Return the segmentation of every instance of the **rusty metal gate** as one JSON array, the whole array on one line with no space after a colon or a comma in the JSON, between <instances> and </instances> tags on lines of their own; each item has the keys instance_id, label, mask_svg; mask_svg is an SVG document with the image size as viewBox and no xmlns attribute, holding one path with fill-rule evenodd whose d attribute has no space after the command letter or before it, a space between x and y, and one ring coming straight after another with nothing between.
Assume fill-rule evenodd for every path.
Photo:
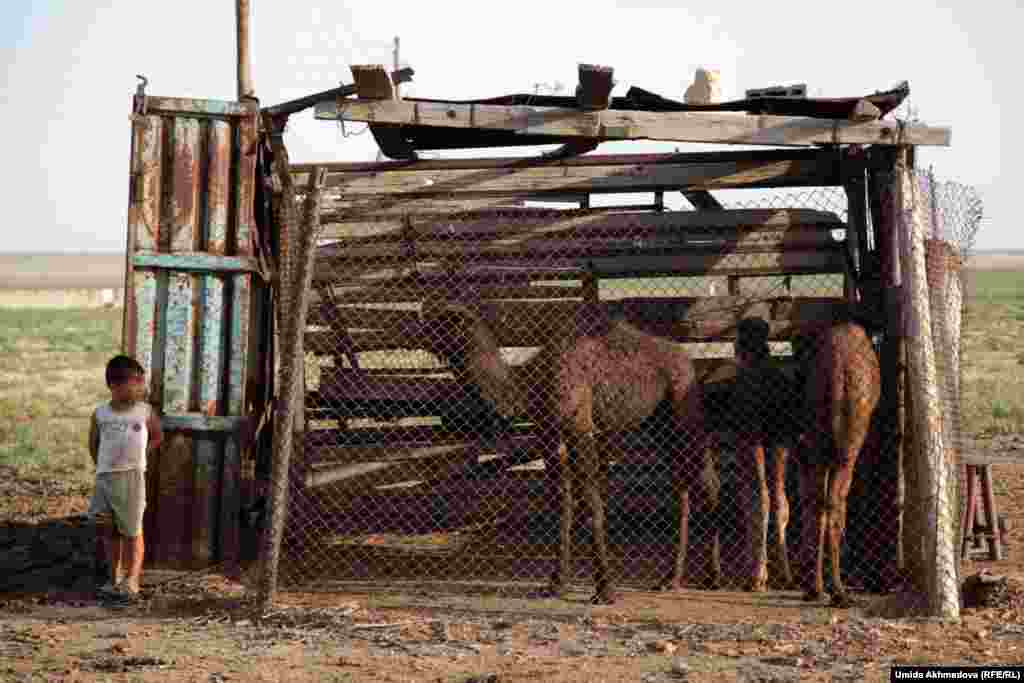
<instances>
[{"instance_id":1,"label":"rusty metal gate","mask_svg":"<svg viewBox=\"0 0 1024 683\"><path fill-rule=\"evenodd\" d=\"M130 193L122 351L137 358L146 370L150 401L159 409L167 438L159 454L152 456L147 475L148 499L145 524L150 563L169 566L200 566L239 559L239 513L252 478L251 437L267 402L271 373L267 251L254 217L258 104L146 96L142 82L133 100Z\"/></svg>"}]
</instances>

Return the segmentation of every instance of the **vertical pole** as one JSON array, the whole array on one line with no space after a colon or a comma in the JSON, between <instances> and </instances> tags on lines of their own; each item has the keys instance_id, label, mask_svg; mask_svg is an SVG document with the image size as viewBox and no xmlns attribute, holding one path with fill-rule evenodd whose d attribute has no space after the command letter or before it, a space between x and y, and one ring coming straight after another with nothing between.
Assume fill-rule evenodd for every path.
<instances>
[{"instance_id":1,"label":"vertical pole","mask_svg":"<svg viewBox=\"0 0 1024 683\"><path fill-rule=\"evenodd\" d=\"M906 549L904 545L906 518L904 483L904 346L900 295L902 283L899 261L899 236L893 192L894 156L887 150L873 150L870 178L870 206L875 243L878 249L881 271L880 293L885 329L880 356L882 387L880 413L878 495L885 509L878 535L882 544L878 549L880 560L879 589L883 590L899 585L901 571L905 568Z\"/></svg>"},{"instance_id":2,"label":"vertical pole","mask_svg":"<svg viewBox=\"0 0 1024 683\"><path fill-rule=\"evenodd\" d=\"M239 101L255 98L254 88L252 78L250 56L250 0L236 0L237 55L237 96Z\"/></svg>"},{"instance_id":3,"label":"vertical pole","mask_svg":"<svg viewBox=\"0 0 1024 683\"><path fill-rule=\"evenodd\" d=\"M953 514L948 485L950 475L943 436L943 427L935 361L935 347L931 333L931 316L925 257L925 234L930 221L914 171L904 163L898 165L897 186L901 240L901 265L904 276L904 301L906 305L906 337L915 342L907 346L908 386L915 398L911 415L915 434L913 459L917 461L921 469L922 488L913 493L925 510L926 535L924 539L925 589L928 599L928 610L931 615L951 619L959 618L959 588L956 569Z\"/></svg>"},{"instance_id":4,"label":"vertical pole","mask_svg":"<svg viewBox=\"0 0 1024 683\"><path fill-rule=\"evenodd\" d=\"M393 61L393 73L398 71L399 67L400 39L397 35L394 38ZM395 82L394 87L395 98L400 100L400 84L396 83Z\"/></svg>"}]
</instances>

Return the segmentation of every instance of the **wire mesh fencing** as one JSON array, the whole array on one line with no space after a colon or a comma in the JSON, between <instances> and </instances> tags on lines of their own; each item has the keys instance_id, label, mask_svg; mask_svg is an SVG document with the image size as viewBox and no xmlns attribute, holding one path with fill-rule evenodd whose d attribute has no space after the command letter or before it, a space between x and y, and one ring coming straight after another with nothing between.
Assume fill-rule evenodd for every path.
<instances>
[{"instance_id":1,"label":"wire mesh fencing","mask_svg":"<svg viewBox=\"0 0 1024 683\"><path fill-rule=\"evenodd\" d=\"M892 193L885 212L863 217L863 230L852 227L849 190L829 187L795 191L719 192L724 204L668 211L660 194L649 204L549 208L511 199L471 199L434 192L410 202L386 196L352 197L328 186L323 198L303 344L304 387L288 483L287 522L281 534L279 586L296 588L352 581L508 583L533 596L585 590L599 603L614 601L617 587L800 589L810 598L849 604L851 593L888 591L909 580L907 506L945 514L957 499L956 479L907 479L901 399L909 393L893 379L902 357L867 296L878 297L883 245L874 242L871 220L904 220ZM963 255L977 226L969 187L928 184L937 191L929 234ZM956 315L931 317L948 444L958 435ZM962 306L947 259L945 299L929 305ZM916 495L930 485L946 487L952 497ZM906 354L918 340L907 336Z\"/></svg>"}]
</instances>

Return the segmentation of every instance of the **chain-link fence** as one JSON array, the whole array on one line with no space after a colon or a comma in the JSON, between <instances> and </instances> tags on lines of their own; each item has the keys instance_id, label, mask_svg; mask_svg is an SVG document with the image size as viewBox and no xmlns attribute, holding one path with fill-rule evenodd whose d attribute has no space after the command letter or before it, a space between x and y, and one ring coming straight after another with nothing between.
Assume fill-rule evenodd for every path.
<instances>
[{"instance_id":1,"label":"chain-link fence","mask_svg":"<svg viewBox=\"0 0 1024 683\"><path fill-rule=\"evenodd\" d=\"M928 453L955 454L958 435L959 262L947 258L942 301L907 298L912 272L894 273L915 254L878 235L923 235L963 259L976 229L978 203L970 187L930 183L922 173L905 189L892 178L867 174L843 187L688 193L688 205L668 208L660 191L639 204L591 206L589 196L563 198L577 208L550 208L509 196L490 199L443 190L445 174L397 170L361 193L358 181L326 178L304 337L295 347L305 360L301 412L274 425L296 424L290 466L275 469L275 479L289 489L279 550L281 587L311 587L352 580L514 582L529 594L550 594L585 585L599 603L614 599L615 586L802 588L808 596L846 604L849 593L889 591L907 582L929 591L911 572L931 569L944 515L957 507L954 498L926 493L957 488L917 455L917 385L926 386L929 361L941 387L941 442ZM932 307L929 360L916 351L925 338L887 316L895 309L918 321ZM498 174L481 167L474 183Z\"/></svg>"}]
</instances>

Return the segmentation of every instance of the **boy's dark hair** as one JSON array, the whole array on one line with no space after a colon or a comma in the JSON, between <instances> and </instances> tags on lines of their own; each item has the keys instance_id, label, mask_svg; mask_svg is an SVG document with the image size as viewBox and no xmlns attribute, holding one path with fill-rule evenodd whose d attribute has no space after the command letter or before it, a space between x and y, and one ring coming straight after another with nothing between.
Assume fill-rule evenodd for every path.
<instances>
[{"instance_id":1,"label":"boy's dark hair","mask_svg":"<svg viewBox=\"0 0 1024 683\"><path fill-rule=\"evenodd\" d=\"M106 382L108 386L123 383L132 377L145 375L145 369L134 358L124 355L119 355L112 358L107 364L105 374Z\"/></svg>"}]
</instances>

